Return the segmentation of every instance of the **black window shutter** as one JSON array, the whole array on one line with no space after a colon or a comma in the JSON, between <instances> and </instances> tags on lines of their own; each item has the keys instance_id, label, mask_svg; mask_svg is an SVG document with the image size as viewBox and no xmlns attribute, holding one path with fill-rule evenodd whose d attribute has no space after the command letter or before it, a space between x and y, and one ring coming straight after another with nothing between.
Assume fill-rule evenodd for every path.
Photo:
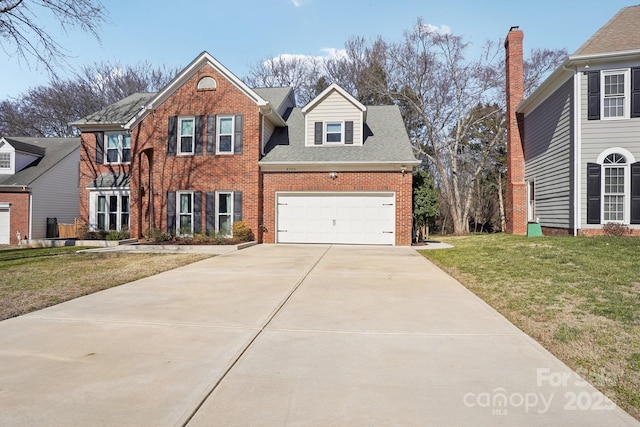
<instances>
[{"instance_id":1,"label":"black window shutter","mask_svg":"<svg viewBox=\"0 0 640 427\"><path fill-rule=\"evenodd\" d=\"M353 128L354 122L352 121L346 121L345 124L345 144L353 144Z\"/></svg>"},{"instance_id":2,"label":"black window shutter","mask_svg":"<svg viewBox=\"0 0 640 427\"><path fill-rule=\"evenodd\" d=\"M167 155L176 155L177 149L177 116L170 116L168 120L168 136Z\"/></svg>"},{"instance_id":3,"label":"black window shutter","mask_svg":"<svg viewBox=\"0 0 640 427\"><path fill-rule=\"evenodd\" d=\"M600 72L598 71L588 72L588 120L600 120Z\"/></svg>"},{"instance_id":4,"label":"black window shutter","mask_svg":"<svg viewBox=\"0 0 640 427\"><path fill-rule=\"evenodd\" d=\"M243 115L235 115L234 124L235 129L234 130L234 154L242 154L243 150Z\"/></svg>"},{"instance_id":5,"label":"black window shutter","mask_svg":"<svg viewBox=\"0 0 640 427\"><path fill-rule=\"evenodd\" d=\"M235 191L233 194L234 212L234 216L233 220L234 222L238 221L242 221L243 216L242 209L242 199L243 199L241 191Z\"/></svg>"},{"instance_id":6,"label":"black window shutter","mask_svg":"<svg viewBox=\"0 0 640 427\"><path fill-rule=\"evenodd\" d=\"M175 235L176 227L176 192L172 192L168 191L167 194L167 234L171 235Z\"/></svg>"},{"instance_id":7,"label":"black window shutter","mask_svg":"<svg viewBox=\"0 0 640 427\"><path fill-rule=\"evenodd\" d=\"M630 214L631 212L630 223L633 224L640 224L640 162L636 162L631 165L631 197Z\"/></svg>"},{"instance_id":8,"label":"black window shutter","mask_svg":"<svg viewBox=\"0 0 640 427\"><path fill-rule=\"evenodd\" d=\"M315 145L322 145L323 133L323 122L315 122L314 144Z\"/></svg>"},{"instance_id":9,"label":"black window shutter","mask_svg":"<svg viewBox=\"0 0 640 427\"><path fill-rule=\"evenodd\" d=\"M205 214L206 218L206 235L215 235L215 192L206 192L205 198L206 210Z\"/></svg>"},{"instance_id":10,"label":"black window shutter","mask_svg":"<svg viewBox=\"0 0 640 427\"><path fill-rule=\"evenodd\" d=\"M589 163L587 165L587 224L601 224L601 164Z\"/></svg>"},{"instance_id":11,"label":"black window shutter","mask_svg":"<svg viewBox=\"0 0 640 427\"><path fill-rule=\"evenodd\" d=\"M96 148L96 163L101 165L104 161L104 132L95 132Z\"/></svg>"},{"instance_id":12,"label":"black window shutter","mask_svg":"<svg viewBox=\"0 0 640 427\"><path fill-rule=\"evenodd\" d=\"M204 116L200 115L195 117L195 154L198 155L202 154L203 144L204 119Z\"/></svg>"},{"instance_id":13,"label":"black window shutter","mask_svg":"<svg viewBox=\"0 0 640 427\"><path fill-rule=\"evenodd\" d=\"M632 118L636 118L640 117L640 68L631 68L631 110L630 115Z\"/></svg>"},{"instance_id":14,"label":"black window shutter","mask_svg":"<svg viewBox=\"0 0 640 427\"><path fill-rule=\"evenodd\" d=\"M196 234L200 234L202 231L202 193L199 191L195 191L193 197L193 218L194 216L193 233Z\"/></svg>"},{"instance_id":15,"label":"black window shutter","mask_svg":"<svg viewBox=\"0 0 640 427\"><path fill-rule=\"evenodd\" d=\"M216 126L216 115L207 115L206 125L207 129L206 130L206 154L215 154L215 150Z\"/></svg>"}]
</instances>

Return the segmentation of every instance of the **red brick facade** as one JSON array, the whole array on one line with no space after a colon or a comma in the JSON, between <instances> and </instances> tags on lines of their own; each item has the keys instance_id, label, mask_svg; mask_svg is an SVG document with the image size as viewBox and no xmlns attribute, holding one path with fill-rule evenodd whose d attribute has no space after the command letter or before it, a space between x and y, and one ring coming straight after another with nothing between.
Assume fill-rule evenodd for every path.
<instances>
[{"instance_id":1,"label":"red brick facade","mask_svg":"<svg viewBox=\"0 0 640 427\"><path fill-rule=\"evenodd\" d=\"M30 192L7 192L5 193L0 193L0 201L10 204L10 221L9 234L10 244L19 244L16 233L20 232L22 240L28 238L29 230L30 197Z\"/></svg>"},{"instance_id":2,"label":"red brick facade","mask_svg":"<svg viewBox=\"0 0 640 427\"><path fill-rule=\"evenodd\" d=\"M505 42L506 58L507 136L507 179L506 212L506 223L507 233L523 235L527 233L527 194L525 180L525 167L522 138L522 117L516 114L516 108L523 99L524 95L523 35L522 31L515 27L510 30Z\"/></svg>"},{"instance_id":3,"label":"red brick facade","mask_svg":"<svg viewBox=\"0 0 640 427\"><path fill-rule=\"evenodd\" d=\"M167 232L167 192L188 191L201 192L202 197L200 229L204 232L206 228L207 208L204 196L208 192L223 191L242 192L242 219L253 232L258 242L273 243L275 238L275 195L277 191L387 191L396 193L396 245L410 245L412 228L412 176L410 172L340 172L337 179L331 180L326 172L310 172L264 173L260 171L262 117L260 106L241 89L213 66L206 64L184 82L137 125L131 131L131 163L124 165L96 165L96 136L86 129L82 135L80 193L80 214L87 221L90 217L90 191L86 187L102 173L119 174L130 173L130 231L132 237L142 237L152 228ZM243 146L241 154L208 154L206 147L207 134L204 126L202 154L186 155L169 154L168 146L169 132L169 116L203 116L205 121L209 115L243 115ZM197 85L202 77L213 77L217 85L215 90L198 90Z\"/></svg>"},{"instance_id":4,"label":"red brick facade","mask_svg":"<svg viewBox=\"0 0 640 427\"><path fill-rule=\"evenodd\" d=\"M268 172L264 174L264 224L266 231L263 237L265 243L275 243L276 199L276 191L317 191L321 192L330 191L386 191L395 192L396 198L396 245L410 245L412 237L412 173L396 172L337 172L337 178L332 179L327 172Z\"/></svg>"}]
</instances>

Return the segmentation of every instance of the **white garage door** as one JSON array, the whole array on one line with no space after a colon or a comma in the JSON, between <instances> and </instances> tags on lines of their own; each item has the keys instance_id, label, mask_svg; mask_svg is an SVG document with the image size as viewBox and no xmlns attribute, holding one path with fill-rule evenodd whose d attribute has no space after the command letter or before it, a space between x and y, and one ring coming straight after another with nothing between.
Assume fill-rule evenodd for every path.
<instances>
[{"instance_id":1,"label":"white garage door","mask_svg":"<svg viewBox=\"0 0 640 427\"><path fill-rule=\"evenodd\" d=\"M391 245L395 244L395 193L280 193L277 197L277 243L327 243L350 244L380 244Z\"/></svg>"},{"instance_id":2,"label":"white garage door","mask_svg":"<svg viewBox=\"0 0 640 427\"><path fill-rule=\"evenodd\" d=\"M10 242L9 238L10 236L9 230L10 226L10 219L9 208L0 207L0 244L9 244Z\"/></svg>"}]
</instances>

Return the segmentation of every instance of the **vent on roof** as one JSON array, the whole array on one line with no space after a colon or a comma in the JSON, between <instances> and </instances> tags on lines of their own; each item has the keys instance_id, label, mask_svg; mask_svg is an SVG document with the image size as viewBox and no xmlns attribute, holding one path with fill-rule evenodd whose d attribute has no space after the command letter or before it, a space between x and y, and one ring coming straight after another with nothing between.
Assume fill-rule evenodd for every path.
<instances>
[{"instance_id":1,"label":"vent on roof","mask_svg":"<svg viewBox=\"0 0 640 427\"><path fill-rule=\"evenodd\" d=\"M204 90L202 91L211 90L216 90L217 86L217 84L215 80L211 77L206 76L200 79L197 85L197 90Z\"/></svg>"}]
</instances>

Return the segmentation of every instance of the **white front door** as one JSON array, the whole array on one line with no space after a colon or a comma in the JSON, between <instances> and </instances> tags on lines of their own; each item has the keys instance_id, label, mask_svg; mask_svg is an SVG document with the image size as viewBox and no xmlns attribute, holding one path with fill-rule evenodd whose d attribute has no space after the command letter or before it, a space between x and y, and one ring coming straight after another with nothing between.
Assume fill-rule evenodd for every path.
<instances>
[{"instance_id":1,"label":"white front door","mask_svg":"<svg viewBox=\"0 0 640 427\"><path fill-rule=\"evenodd\" d=\"M0 207L0 244L10 244L10 208Z\"/></svg>"},{"instance_id":2,"label":"white front door","mask_svg":"<svg viewBox=\"0 0 640 427\"><path fill-rule=\"evenodd\" d=\"M391 245L395 244L395 193L360 193L336 192L334 193L280 193L277 197L277 243L327 243L350 244L380 244Z\"/></svg>"}]
</instances>

